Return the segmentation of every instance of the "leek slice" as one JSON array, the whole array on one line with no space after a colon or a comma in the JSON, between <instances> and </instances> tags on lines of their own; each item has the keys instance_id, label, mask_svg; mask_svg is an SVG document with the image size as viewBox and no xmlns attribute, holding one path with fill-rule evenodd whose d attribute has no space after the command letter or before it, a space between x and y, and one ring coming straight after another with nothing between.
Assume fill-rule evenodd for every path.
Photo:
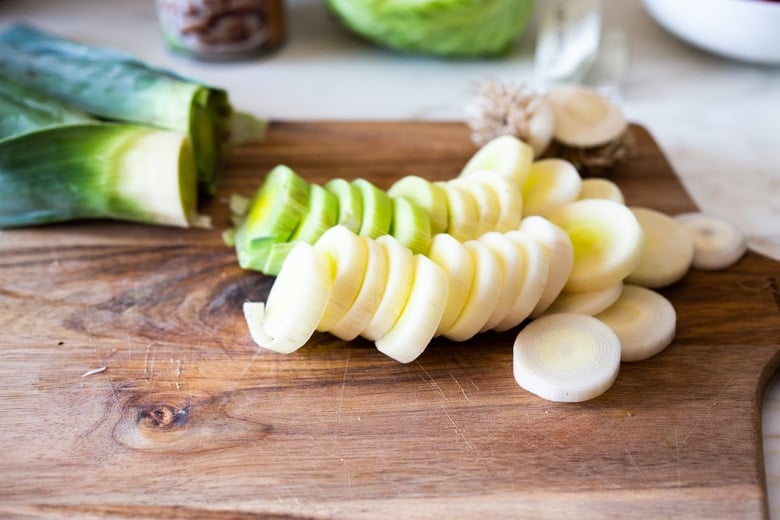
<instances>
[{"instance_id":1,"label":"leek slice","mask_svg":"<svg viewBox=\"0 0 780 520\"><path fill-rule=\"evenodd\" d=\"M612 386L619 372L621 357L621 341L609 326L594 317L577 314L562 313L548 315L532 321L517 334L513 351L513 369L515 380L522 388L547 400L559 402L580 402L592 399L602 394Z\"/></svg>"}]
</instances>

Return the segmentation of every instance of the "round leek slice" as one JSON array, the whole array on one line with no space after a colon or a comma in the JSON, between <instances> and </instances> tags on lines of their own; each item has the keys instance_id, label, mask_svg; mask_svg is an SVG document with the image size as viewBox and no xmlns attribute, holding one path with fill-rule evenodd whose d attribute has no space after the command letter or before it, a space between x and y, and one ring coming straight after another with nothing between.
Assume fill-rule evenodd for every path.
<instances>
[{"instance_id":1,"label":"round leek slice","mask_svg":"<svg viewBox=\"0 0 780 520\"><path fill-rule=\"evenodd\" d=\"M520 331L514 344L513 359L514 378L521 387L545 399L560 402L579 402L595 398L612 386L619 372L621 352L620 340L610 327L592 316L562 313L544 316L533 321Z\"/></svg>"}]
</instances>

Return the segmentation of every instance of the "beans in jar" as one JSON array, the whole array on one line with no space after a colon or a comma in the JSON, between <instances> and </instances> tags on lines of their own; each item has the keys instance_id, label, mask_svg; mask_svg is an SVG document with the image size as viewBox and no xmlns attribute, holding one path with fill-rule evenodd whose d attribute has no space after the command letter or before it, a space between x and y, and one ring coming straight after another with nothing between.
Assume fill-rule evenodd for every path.
<instances>
[{"instance_id":1,"label":"beans in jar","mask_svg":"<svg viewBox=\"0 0 780 520\"><path fill-rule=\"evenodd\" d=\"M225 59L245 57L271 50L280 44L284 35L284 9L283 0L157 0L157 14L163 36L170 47L176 51L186 53L198 58L211 59Z\"/></svg>"}]
</instances>

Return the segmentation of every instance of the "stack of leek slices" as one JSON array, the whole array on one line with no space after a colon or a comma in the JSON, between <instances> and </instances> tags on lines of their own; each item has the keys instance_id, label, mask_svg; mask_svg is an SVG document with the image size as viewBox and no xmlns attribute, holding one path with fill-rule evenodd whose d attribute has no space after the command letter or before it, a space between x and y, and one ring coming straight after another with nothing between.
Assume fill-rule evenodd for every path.
<instances>
[{"instance_id":1,"label":"stack of leek slices","mask_svg":"<svg viewBox=\"0 0 780 520\"><path fill-rule=\"evenodd\" d=\"M658 354L674 341L677 318L673 304L656 290L680 281L692 269L724 269L740 259L746 248L741 231L721 218L698 213L670 216L653 209L627 205L619 186L605 178L583 178L570 162L561 158L537 158L532 145L506 134L479 148L454 179L433 182L419 176L400 177L385 193L365 180L334 179L322 186L309 183L284 164L273 169L252 199L233 199L234 227L231 238L242 266L277 276L266 302L246 302L243 309L250 333L258 346L288 354L304 346L315 332L327 332L347 342L359 336L374 342L379 352L406 364L417 359L436 336L462 343L483 332L519 329L513 347L513 373L518 384L527 391L552 401L577 402L595 398L609 389L616 379L622 362L638 362ZM614 112L588 109L594 94L579 98L570 90L565 110L574 123L557 123L559 130L576 136L587 127L609 136L626 130L622 117L615 123Z\"/></svg>"}]
</instances>

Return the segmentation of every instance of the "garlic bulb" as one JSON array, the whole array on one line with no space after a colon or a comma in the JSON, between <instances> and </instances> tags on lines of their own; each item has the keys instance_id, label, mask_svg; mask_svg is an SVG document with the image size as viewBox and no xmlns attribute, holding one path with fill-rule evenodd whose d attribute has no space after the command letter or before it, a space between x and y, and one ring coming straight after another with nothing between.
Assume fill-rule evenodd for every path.
<instances>
[{"instance_id":1,"label":"garlic bulb","mask_svg":"<svg viewBox=\"0 0 780 520\"><path fill-rule=\"evenodd\" d=\"M481 146L501 135L512 135L527 143L533 148L535 156L540 156L548 146L553 136L554 118L552 107L542 94L537 93L524 82L515 83L507 81L487 80L480 85L478 95L472 108L473 114L469 121L472 139L476 145Z\"/></svg>"}]
</instances>

